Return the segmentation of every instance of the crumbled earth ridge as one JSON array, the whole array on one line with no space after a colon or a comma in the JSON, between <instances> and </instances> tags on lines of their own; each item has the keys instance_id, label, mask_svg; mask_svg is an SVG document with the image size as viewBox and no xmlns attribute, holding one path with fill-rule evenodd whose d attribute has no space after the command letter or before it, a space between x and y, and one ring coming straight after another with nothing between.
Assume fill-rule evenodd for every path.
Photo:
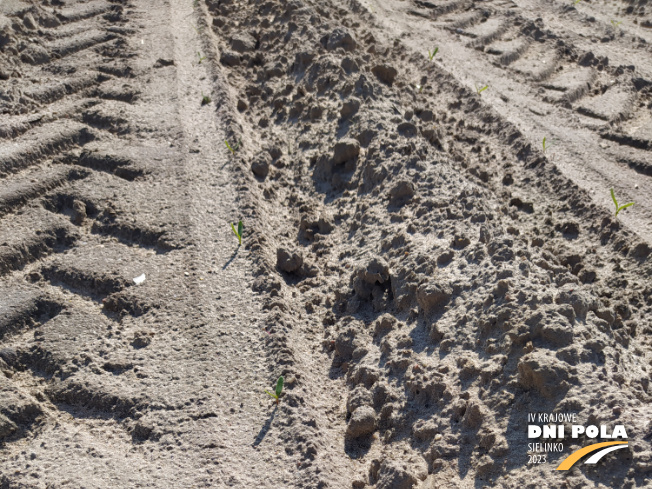
<instances>
[{"instance_id":1,"label":"crumbled earth ridge","mask_svg":"<svg viewBox=\"0 0 652 489\"><path fill-rule=\"evenodd\" d=\"M647 5L594 3L432 2L215 0L177 1L130 0L50 1L4 0L0 14L0 488L117 487L421 488L456 487L645 487L652 467L649 372L652 295L649 158L652 85ZM627 426L630 447L610 454L610 463L553 471L566 454L549 453L549 464L528 465L526 429L528 412L576 412L583 423ZM613 216L608 189L637 205ZM278 406L267 394L283 374L286 388ZM228 224L244 220L243 244L240 248ZM546 135L555 144L544 152L540 141ZM424 50L441 47L433 62ZM473 83L490 87L478 95Z\"/></svg>"}]
</instances>

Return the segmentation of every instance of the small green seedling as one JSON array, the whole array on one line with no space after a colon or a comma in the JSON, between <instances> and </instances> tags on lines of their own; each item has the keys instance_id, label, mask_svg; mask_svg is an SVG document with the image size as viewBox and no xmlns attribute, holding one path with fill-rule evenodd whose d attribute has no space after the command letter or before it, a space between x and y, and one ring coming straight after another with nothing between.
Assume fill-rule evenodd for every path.
<instances>
[{"instance_id":1,"label":"small green seedling","mask_svg":"<svg viewBox=\"0 0 652 489\"><path fill-rule=\"evenodd\" d=\"M574 5L576 5L582 0L575 0L574 3Z\"/></svg>"},{"instance_id":2,"label":"small green seedling","mask_svg":"<svg viewBox=\"0 0 652 489\"><path fill-rule=\"evenodd\" d=\"M241 219L238 223L237 231L235 225L232 223L230 223L231 227L239 242L239 246L241 246L242 241L243 223Z\"/></svg>"},{"instance_id":3,"label":"small green seedling","mask_svg":"<svg viewBox=\"0 0 652 489\"><path fill-rule=\"evenodd\" d=\"M619 21L611 20L611 23L614 28L618 27L621 23L622 25L622 21Z\"/></svg>"},{"instance_id":4,"label":"small green seedling","mask_svg":"<svg viewBox=\"0 0 652 489\"><path fill-rule=\"evenodd\" d=\"M488 88L488 85L486 85L482 87L479 87L477 84L475 85L476 91L479 95L480 93Z\"/></svg>"},{"instance_id":5,"label":"small green seedling","mask_svg":"<svg viewBox=\"0 0 652 489\"><path fill-rule=\"evenodd\" d=\"M554 145L552 141L551 140L548 144L547 142L547 138L545 136L542 143L543 151L545 153L547 149Z\"/></svg>"},{"instance_id":6,"label":"small green seedling","mask_svg":"<svg viewBox=\"0 0 652 489\"><path fill-rule=\"evenodd\" d=\"M618 214L621 210L630 207L634 205L634 201L621 206L619 206L615 196L613 188L611 190L611 196L616 208L615 215L616 218Z\"/></svg>"},{"instance_id":7,"label":"small green seedling","mask_svg":"<svg viewBox=\"0 0 652 489\"><path fill-rule=\"evenodd\" d=\"M422 85L417 84L416 86L415 84L415 89L416 87L419 91L419 93L423 93L422 92L424 88L424 86Z\"/></svg>"},{"instance_id":8,"label":"small green seedling","mask_svg":"<svg viewBox=\"0 0 652 489\"><path fill-rule=\"evenodd\" d=\"M202 100L201 105L207 105L211 103L212 101L211 97L202 93Z\"/></svg>"},{"instance_id":9,"label":"small green seedling","mask_svg":"<svg viewBox=\"0 0 652 489\"><path fill-rule=\"evenodd\" d=\"M200 52L197 52L198 57L199 59L198 64L201 64L203 60L207 59L206 58L205 56L201 56Z\"/></svg>"},{"instance_id":10,"label":"small green seedling","mask_svg":"<svg viewBox=\"0 0 652 489\"><path fill-rule=\"evenodd\" d=\"M438 47L436 47L431 53L430 49L428 52L429 60L432 61L435 56L436 55L438 51Z\"/></svg>"},{"instance_id":11,"label":"small green seedling","mask_svg":"<svg viewBox=\"0 0 652 489\"><path fill-rule=\"evenodd\" d=\"M283 376L280 376L277 382L275 390L275 393L272 393L266 390L265 392L269 394L272 398L276 399L276 404L278 404L281 396L283 388L284 380Z\"/></svg>"},{"instance_id":12,"label":"small green seedling","mask_svg":"<svg viewBox=\"0 0 652 489\"><path fill-rule=\"evenodd\" d=\"M225 142L225 143L227 147L231 152L232 154L236 154L235 153L239 147L239 146L241 143L241 141L236 144L232 147L226 139Z\"/></svg>"}]
</instances>

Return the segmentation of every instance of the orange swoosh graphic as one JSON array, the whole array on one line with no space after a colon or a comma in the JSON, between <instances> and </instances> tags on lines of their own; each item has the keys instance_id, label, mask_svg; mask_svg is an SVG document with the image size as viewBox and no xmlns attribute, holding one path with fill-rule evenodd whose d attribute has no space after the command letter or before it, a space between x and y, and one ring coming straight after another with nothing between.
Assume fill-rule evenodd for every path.
<instances>
[{"instance_id":1,"label":"orange swoosh graphic","mask_svg":"<svg viewBox=\"0 0 652 489\"><path fill-rule=\"evenodd\" d=\"M567 470L571 468L577 461L587 454L608 446L627 444L627 441L617 441L613 442L604 442L593 444L578 450L569 455L557 468L556 470Z\"/></svg>"}]
</instances>

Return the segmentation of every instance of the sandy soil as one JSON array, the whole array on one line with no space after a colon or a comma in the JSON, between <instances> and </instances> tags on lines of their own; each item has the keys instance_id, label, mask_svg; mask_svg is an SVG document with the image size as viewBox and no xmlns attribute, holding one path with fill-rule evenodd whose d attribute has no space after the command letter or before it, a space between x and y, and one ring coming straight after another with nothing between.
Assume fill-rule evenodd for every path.
<instances>
[{"instance_id":1,"label":"sandy soil","mask_svg":"<svg viewBox=\"0 0 652 489\"><path fill-rule=\"evenodd\" d=\"M465 0L338 1L298 0L0 0L0 488L177 488L205 487L316 488L647 487L652 465L651 387L652 237L652 21L647 1ZM565 439L562 452L548 452L546 463L530 463L527 413L574 413L581 425L626 426L629 444L594 465L579 463L567 472L554 470L570 452L605 438ZM282 374L286 388L278 405L266 393ZM242 218L245 227L241 247L229 226ZM636 202L615 216L610 188L622 203Z\"/></svg>"}]
</instances>

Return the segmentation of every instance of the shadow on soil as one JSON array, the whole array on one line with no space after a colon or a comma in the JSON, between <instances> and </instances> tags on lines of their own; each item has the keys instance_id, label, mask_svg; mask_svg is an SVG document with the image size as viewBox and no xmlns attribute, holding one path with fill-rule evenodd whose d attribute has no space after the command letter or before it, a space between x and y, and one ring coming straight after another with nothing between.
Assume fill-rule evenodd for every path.
<instances>
[{"instance_id":1,"label":"shadow on soil","mask_svg":"<svg viewBox=\"0 0 652 489\"><path fill-rule=\"evenodd\" d=\"M263 440L267 434L270 429L275 416L278 409L278 405L275 405L274 409L265 423L261 428L254 441L252 446L257 447Z\"/></svg>"},{"instance_id":2,"label":"shadow on soil","mask_svg":"<svg viewBox=\"0 0 652 489\"><path fill-rule=\"evenodd\" d=\"M225 270L232 262L237 256L240 248L239 246L233 253L231 257L229 259L224 265L222 269Z\"/></svg>"}]
</instances>

